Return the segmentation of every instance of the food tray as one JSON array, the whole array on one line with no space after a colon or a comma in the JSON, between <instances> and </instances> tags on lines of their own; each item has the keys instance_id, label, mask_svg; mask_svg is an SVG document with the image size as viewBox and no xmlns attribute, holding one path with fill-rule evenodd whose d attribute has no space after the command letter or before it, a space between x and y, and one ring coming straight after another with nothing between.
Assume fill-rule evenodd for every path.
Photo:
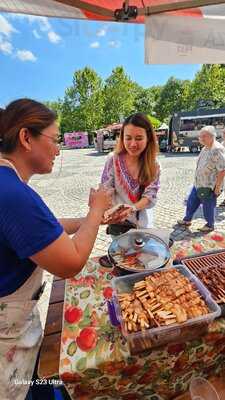
<instances>
[{"instance_id":1,"label":"food tray","mask_svg":"<svg viewBox=\"0 0 225 400\"><path fill-rule=\"evenodd\" d=\"M132 291L134 284L142 280L147 276L159 271L162 272L167 271L171 268L166 268L150 272L150 271L124 276L113 278L112 282L113 292L113 298L112 303L115 309L114 322L116 317L121 326L122 332L128 343L131 354L136 354L144 350L170 342L180 342L195 338L202 334L207 330L208 324L221 315L221 310L217 303L213 300L211 295L207 288L202 283L202 282L183 265L178 265L172 268L177 269L182 274L193 284L204 300L210 311L208 314L187 320L186 322L180 324L174 323L173 325L156 327L133 333L127 332L122 316L119 302L117 296L119 294Z\"/></svg>"},{"instance_id":2,"label":"food tray","mask_svg":"<svg viewBox=\"0 0 225 400\"><path fill-rule=\"evenodd\" d=\"M215 251L203 255L197 256L188 257L182 260L182 264L186 266L189 270L201 280L201 272L204 272L203 283L208 289L212 295L213 299L218 303L221 309L221 315L225 316L225 251ZM209 272L214 271L215 273L215 278L212 274L212 280L207 278L207 272L209 269Z\"/></svg>"}]
</instances>

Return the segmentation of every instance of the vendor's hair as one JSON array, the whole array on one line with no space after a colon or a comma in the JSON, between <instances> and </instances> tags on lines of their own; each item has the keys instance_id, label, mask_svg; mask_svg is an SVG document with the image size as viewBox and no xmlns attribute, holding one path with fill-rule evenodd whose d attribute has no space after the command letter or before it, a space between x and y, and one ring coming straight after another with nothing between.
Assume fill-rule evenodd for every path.
<instances>
[{"instance_id":1,"label":"vendor's hair","mask_svg":"<svg viewBox=\"0 0 225 400\"><path fill-rule=\"evenodd\" d=\"M141 154L139 158L140 170L138 180L141 185L145 186L149 184L156 178L158 171L158 165L156 159L158 152L158 143L157 138L152 125L149 119L145 114L139 113L135 113L126 118L122 126L119 138L115 149L115 153L119 154L126 151L124 144L124 128L129 124L145 129L147 136L147 144L145 150Z\"/></svg>"},{"instance_id":2,"label":"vendor's hair","mask_svg":"<svg viewBox=\"0 0 225 400\"><path fill-rule=\"evenodd\" d=\"M46 128L52 124L56 119L56 113L48 108L43 104L31 99L19 99L12 102L4 109L0 109L0 151L6 154L12 153L16 149L18 142L19 133L22 128L27 128L32 136L36 137L40 135L42 130Z\"/></svg>"}]
</instances>

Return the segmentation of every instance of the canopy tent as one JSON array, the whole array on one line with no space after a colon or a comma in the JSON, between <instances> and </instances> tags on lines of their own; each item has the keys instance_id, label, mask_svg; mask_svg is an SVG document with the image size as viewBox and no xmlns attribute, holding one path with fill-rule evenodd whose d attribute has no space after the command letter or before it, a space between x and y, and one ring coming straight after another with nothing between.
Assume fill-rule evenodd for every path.
<instances>
[{"instance_id":1,"label":"canopy tent","mask_svg":"<svg viewBox=\"0 0 225 400\"><path fill-rule=\"evenodd\" d=\"M146 63L187 63L225 63L225 0L106 0L0 0L0 11L29 14L42 16L107 21L112 21L146 23L145 56Z\"/></svg>"},{"instance_id":2,"label":"canopy tent","mask_svg":"<svg viewBox=\"0 0 225 400\"><path fill-rule=\"evenodd\" d=\"M38 15L57 17L82 19L85 18L95 20L116 21L118 20L125 21L129 20L133 22L144 22L143 16L153 15L168 12L173 12L173 14L196 15L201 16L204 11L200 8L213 5L225 4L225 0L133 0L129 1L125 0L32 0L1 0L0 5L0 11Z\"/></svg>"}]
</instances>

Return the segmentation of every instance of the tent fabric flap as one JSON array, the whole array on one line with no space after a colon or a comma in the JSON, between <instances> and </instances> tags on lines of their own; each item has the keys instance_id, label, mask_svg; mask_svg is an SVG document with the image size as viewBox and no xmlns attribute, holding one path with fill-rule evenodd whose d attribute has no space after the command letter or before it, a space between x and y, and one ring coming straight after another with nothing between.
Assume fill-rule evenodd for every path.
<instances>
[{"instance_id":1,"label":"tent fabric flap","mask_svg":"<svg viewBox=\"0 0 225 400\"><path fill-rule=\"evenodd\" d=\"M130 20L122 19L122 22L131 22L140 23L145 21L145 62L152 64L195 63L225 63L225 0L129 0L128 5L131 7L137 7L139 12L138 17ZM124 0L0 0L0 12L9 12L51 17L108 21L115 21L114 11L123 8ZM126 13L117 13L126 17ZM150 16L143 16L147 13Z\"/></svg>"},{"instance_id":2,"label":"tent fabric flap","mask_svg":"<svg viewBox=\"0 0 225 400\"><path fill-rule=\"evenodd\" d=\"M149 64L201 63L209 64L218 63L225 63L225 5L220 5L201 8L201 15L197 18L192 16L168 15L165 14L147 17L145 21L145 62Z\"/></svg>"}]
</instances>

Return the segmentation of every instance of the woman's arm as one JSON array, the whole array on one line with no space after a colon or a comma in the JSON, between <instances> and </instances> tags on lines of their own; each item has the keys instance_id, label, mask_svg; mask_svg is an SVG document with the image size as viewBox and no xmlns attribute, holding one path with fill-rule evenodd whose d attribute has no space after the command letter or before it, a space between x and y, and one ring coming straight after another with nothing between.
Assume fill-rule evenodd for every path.
<instances>
[{"instance_id":1,"label":"woman's arm","mask_svg":"<svg viewBox=\"0 0 225 400\"><path fill-rule=\"evenodd\" d=\"M130 209L121 212L120 214L120 218L119 218L121 222L125 220L133 213L139 210L142 210L148 208L152 208L156 203L156 196L159 188L159 184L158 183L153 185L153 182L152 185L149 185L148 190L144 192L143 196L141 198L138 202L134 203L133 208L131 205Z\"/></svg>"},{"instance_id":2,"label":"woman's arm","mask_svg":"<svg viewBox=\"0 0 225 400\"><path fill-rule=\"evenodd\" d=\"M134 207L130 206L130 207L131 208L121 212L119 216L119 221L121 222L125 220L133 213L139 210L142 210L147 208L151 208L155 206L157 199L157 193L159 189L160 185L159 180L159 176L158 178L145 188L144 192L140 200L133 204Z\"/></svg>"},{"instance_id":3,"label":"woman's arm","mask_svg":"<svg viewBox=\"0 0 225 400\"><path fill-rule=\"evenodd\" d=\"M157 196L160 186L159 178L150 184L148 187L147 186L142 196L142 198L138 201L140 202L135 203L135 206L139 208L140 210L146 208L153 208L156 204L157 200Z\"/></svg>"},{"instance_id":4,"label":"woman's arm","mask_svg":"<svg viewBox=\"0 0 225 400\"><path fill-rule=\"evenodd\" d=\"M134 204L134 205L137 211L138 210L142 210L148 207L150 202L149 198L145 197L142 197L139 201Z\"/></svg>"},{"instance_id":5,"label":"woman's arm","mask_svg":"<svg viewBox=\"0 0 225 400\"><path fill-rule=\"evenodd\" d=\"M63 226L65 232L69 235L74 234L80 227L85 221L86 218L60 218L58 219L59 223Z\"/></svg>"},{"instance_id":6,"label":"woman's arm","mask_svg":"<svg viewBox=\"0 0 225 400\"><path fill-rule=\"evenodd\" d=\"M85 223L82 224L74 236L71 239L65 231L53 242L48 246L30 257L34 262L49 272L57 276L64 278L72 277L78 273L84 266L92 250L98 231L105 210L109 208L111 199L108 193L105 190L101 189L97 191L92 191L89 202L90 206L90 211L85 219Z\"/></svg>"},{"instance_id":7,"label":"woman's arm","mask_svg":"<svg viewBox=\"0 0 225 400\"><path fill-rule=\"evenodd\" d=\"M30 257L34 262L49 272L57 276L64 278L72 277L78 273L84 266L90 254L94 244L102 218L103 214L102 210L90 210L86 219L86 224L79 229L75 235L71 238L64 231L60 237L44 249Z\"/></svg>"}]
</instances>

